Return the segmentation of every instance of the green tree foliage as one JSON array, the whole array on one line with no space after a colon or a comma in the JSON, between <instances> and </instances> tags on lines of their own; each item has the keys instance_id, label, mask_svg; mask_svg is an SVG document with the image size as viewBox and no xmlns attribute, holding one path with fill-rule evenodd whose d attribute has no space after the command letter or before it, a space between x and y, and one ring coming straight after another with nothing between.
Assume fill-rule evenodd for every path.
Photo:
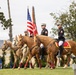
<instances>
[{"instance_id":1,"label":"green tree foliage","mask_svg":"<svg viewBox=\"0 0 76 75\"><path fill-rule=\"evenodd\" d=\"M55 26L56 24L59 20L62 24L67 35L66 34L67 37L72 39L75 40L76 40L76 3L74 2L72 2L69 7L68 11L63 12L59 14L51 13L50 12L51 17L52 15L55 21ZM53 33L54 31L53 30L55 29L52 29Z\"/></svg>"},{"instance_id":2,"label":"green tree foliage","mask_svg":"<svg viewBox=\"0 0 76 75\"><path fill-rule=\"evenodd\" d=\"M2 68L4 68L5 62L5 58L6 52L4 50L2 58Z\"/></svg>"},{"instance_id":3,"label":"green tree foliage","mask_svg":"<svg viewBox=\"0 0 76 75\"><path fill-rule=\"evenodd\" d=\"M0 12L0 21L1 25L5 31L5 29L9 29L8 28L11 24L12 20L11 22L11 19L6 20L6 19L3 12Z\"/></svg>"}]
</instances>

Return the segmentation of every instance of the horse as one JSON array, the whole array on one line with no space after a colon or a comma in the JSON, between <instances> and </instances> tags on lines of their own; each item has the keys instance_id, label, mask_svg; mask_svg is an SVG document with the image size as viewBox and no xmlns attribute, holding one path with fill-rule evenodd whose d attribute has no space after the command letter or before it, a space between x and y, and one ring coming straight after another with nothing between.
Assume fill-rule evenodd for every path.
<instances>
[{"instance_id":1,"label":"horse","mask_svg":"<svg viewBox=\"0 0 76 75\"><path fill-rule=\"evenodd\" d=\"M6 41L6 39L3 43L2 47L2 51L8 50L8 49L12 51L14 56L14 61L13 70L16 66L16 65L18 58L21 59L22 57L22 53L21 49L19 49L16 47L12 46L12 42L10 41Z\"/></svg>"},{"instance_id":2,"label":"horse","mask_svg":"<svg viewBox=\"0 0 76 75\"><path fill-rule=\"evenodd\" d=\"M39 53L40 51L39 51L41 49L37 48L37 46L34 44L34 40L33 37L29 37L29 36L24 36L20 34L18 37L18 44L17 45L18 47L22 47L24 44L27 44L28 47L29 47L29 50L30 50L28 58L24 67L26 69L27 67L27 65L29 61L33 56L36 56L40 68L41 68L41 60L40 60L40 56ZM34 51L33 51L34 48ZM33 44L34 44L34 45Z\"/></svg>"},{"instance_id":3,"label":"horse","mask_svg":"<svg viewBox=\"0 0 76 75\"><path fill-rule=\"evenodd\" d=\"M46 50L48 55L47 57L47 61L48 63L51 59L51 66L50 64L51 69L54 69L55 67L55 62L54 64L55 59L55 55L59 52L59 47L57 45L57 41L54 39L50 37L42 35L37 35L35 38L35 43L38 44L38 42L41 43L39 42L43 43L44 47L48 50ZM69 46L70 47L64 47L64 49L62 55L67 55L68 53L68 58L71 54L72 52L75 56L76 54L76 42L71 40L68 40L67 42ZM64 43L65 43L65 42L64 41Z\"/></svg>"},{"instance_id":4,"label":"horse","mask_svg":"<svg viewBox=\"0 0 76 75\"><path fill-rule=\"evenodd\" d=\"M29 49L27 45L25 43L24 45L21 49L22 53L22 59L21 57L20 62L18 68L19 70L22 65L25 59L26 58L27 58L29 53ZM30 61L30 68L34 68L34 66L36 62L35 63L35 58L33 56L32 59ZM18 40L18 36L15 36L14 40L13 38L13 46L17 46Z\"/></svg>"},{"instance_id":5,"label":"horse","mask_svg":"<svg viewBox=\"0 0 76 75\"><path fill-rule=\"evenodd\" d=\"M23 63L25 58L29 58L28 57L30 51L27 45L25 43L24 46L21 48L23 56L22 57L20 61L18 69L20 69L20 67L21 67ZM34 68L36 61L35 63L35 58L33 56L29 62L30 64L30 68Z\"/></svg>"}]
</instances>

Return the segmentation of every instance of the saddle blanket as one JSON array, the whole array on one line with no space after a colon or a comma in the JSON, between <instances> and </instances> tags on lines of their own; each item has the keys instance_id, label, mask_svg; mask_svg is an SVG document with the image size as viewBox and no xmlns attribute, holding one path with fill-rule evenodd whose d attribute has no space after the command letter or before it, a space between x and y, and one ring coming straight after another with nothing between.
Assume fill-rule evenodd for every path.
<instances>
[{"instance_id":1,"label":"saddle blanket","mask_svg":"<svg viewBox=\"0 0 76 75\"><path fill-rule=\"evenodd\" d=\"M70 44L68 44L70 43L66 41L63 43L63 47L66 48L71 48ZM58 48L58 42L55 42L55 43Z\"/></svg>"}]
</instances>

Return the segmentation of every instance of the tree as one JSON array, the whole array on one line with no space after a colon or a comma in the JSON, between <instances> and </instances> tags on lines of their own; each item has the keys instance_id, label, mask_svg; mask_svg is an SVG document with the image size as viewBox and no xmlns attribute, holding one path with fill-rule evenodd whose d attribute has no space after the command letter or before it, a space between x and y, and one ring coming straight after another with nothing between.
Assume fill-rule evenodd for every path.
<instances>
[{"instance_id":1,"label":"tree","mask_svg":"<svg viewBox=\"0 0 76 75\"><path fill-rule=\"evenodd\" d=\"M12 29L11 31L10 27L12 27L11 21L12 22L11 18L10 18L6 20L6 19L3 12L0 12L0 18L1 28L2 26L4 31L5 30L9 28L9 37L10 41L12 41L12 31L11 33Z\"/></svg>"},{"instance_id":2,"label":"tree","mask_svg":"<svg viewBox=\"0 0 76 75\"><path fill-rule=\"evenodd\" d=\"M9 29L8 28L11 24L12 20L11 22L11 19L7 19L6 21L6 19L3 12L0 12L0 21L1 25L5 31L5 29Z\"/></svg>"},{"instance_id":3,"label":"tree","mask_svg":"<svg viewBox=\"0 0 76 75\"><path fill-rule=\"evenodd\" d=\"M72 39L75 40L76 40L76 3L74 2L73 1L69 7L69 10L65 12L59 13L61 14L50 13L51 17L52 15L55 21L55 26L59 20L62 24L67 35L66 34L67 37ZM54 30L53 28L52 32Z\"/></svg>"}]
</instances>

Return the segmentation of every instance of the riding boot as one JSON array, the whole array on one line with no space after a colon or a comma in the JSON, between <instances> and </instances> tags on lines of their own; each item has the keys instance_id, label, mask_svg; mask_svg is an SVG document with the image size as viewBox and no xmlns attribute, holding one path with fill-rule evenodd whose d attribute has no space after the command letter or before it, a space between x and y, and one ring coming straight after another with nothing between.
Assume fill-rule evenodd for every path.
<instances>
[{"instance_id":1,"label":"riding boot","mask_svg":"<svg viewBox=\"0 0 76 75\"><path fill-rule=\"evenodd\" d=\"M44 57L44 48L45 47L41 48L41 58L43 61Z\"/></svg>"},{"instance_id":2,"label":"riding boot","mask_svg":"<svg viewBox=\"0 0 76 75\"><path fill-rule=\"evenodd\" d=\"M64 49L63 46L59 46L59 56L60 58Z\"/></svg>"}]
</instances>

